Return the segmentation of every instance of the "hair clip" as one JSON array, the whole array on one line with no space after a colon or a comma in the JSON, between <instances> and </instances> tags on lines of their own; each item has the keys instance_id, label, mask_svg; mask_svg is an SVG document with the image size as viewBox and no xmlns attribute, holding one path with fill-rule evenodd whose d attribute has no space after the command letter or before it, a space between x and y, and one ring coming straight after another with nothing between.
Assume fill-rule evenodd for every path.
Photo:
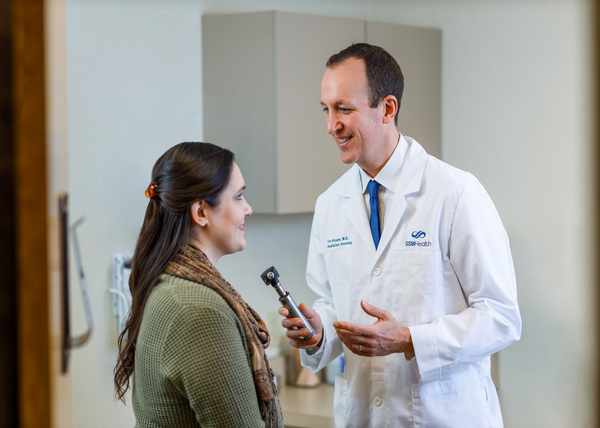
<instances>
[{"instance_id":1,"label":"hair clip","mask_svg":"<svg viewBox=\"0 0 600 428\"><path fill-rule=\"evenodd\" d=\"M145 195L146 197L151 199L156 195L155 190L157 187L157 186L156 182L152 182L148 187L146 191L145 190Z\"/></svg>"}]
</instances>

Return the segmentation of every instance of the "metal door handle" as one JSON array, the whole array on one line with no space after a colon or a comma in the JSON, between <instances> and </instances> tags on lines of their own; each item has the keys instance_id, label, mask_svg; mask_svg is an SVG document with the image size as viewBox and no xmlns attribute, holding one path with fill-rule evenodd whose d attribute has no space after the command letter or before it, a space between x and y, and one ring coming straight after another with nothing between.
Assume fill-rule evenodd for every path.
<instances>
[{"instance_id":1,"label":"metal door handle","mask_svg":"<svg viewBox=\"0 0 600 428\"><path fill-rule=\"evenodd\" d=\"M82 224L84 219L80 217L69 229L68 222L68 194L62 194L59 198L60 215L61 225L61 240L63 287L63 357L62 372L67 373L71 350L85 344L90 338L93 328L93 317L89 297L87 283L84 271L78 239L77 240L76 228ZM69 235L71 238L74 252L74 256L78 274L83 304L87 322L87 329L83 334L73 337L70 331L70 305L69 292L70 288L69 273Z\"/></svg>"}]
</instances>

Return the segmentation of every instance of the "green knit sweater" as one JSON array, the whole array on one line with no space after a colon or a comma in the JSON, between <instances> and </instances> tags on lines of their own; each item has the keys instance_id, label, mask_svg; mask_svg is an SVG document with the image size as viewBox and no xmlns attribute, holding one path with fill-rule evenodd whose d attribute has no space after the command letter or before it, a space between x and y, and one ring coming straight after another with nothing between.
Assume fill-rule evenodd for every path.
<instances>
[{"instance_id":1,"label":"green knit sweater","mask_svg":"<svg viewBox=\"0 0 600 428\"><path fill-rule=\"evenodd\" d=\"M136 419L136 427L142 428L175 427L264 427L260 414L257 395L252 376L250 359L242 325L233 311L217 293L202 285L167 275L162 275L159 283L153 291L147 302L136 346L133 380L133 407ZM279 426L284 427L280 419Z\"/></svg>"}]
</instances>

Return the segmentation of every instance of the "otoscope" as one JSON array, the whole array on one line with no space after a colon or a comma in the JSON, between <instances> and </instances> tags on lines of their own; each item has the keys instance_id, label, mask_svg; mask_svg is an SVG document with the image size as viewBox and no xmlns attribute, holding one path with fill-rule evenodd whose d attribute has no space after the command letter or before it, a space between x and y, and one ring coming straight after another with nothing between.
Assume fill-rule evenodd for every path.
<instances>
[{"instance_id":1,"label":"otoscope","mask_svg":"<svg viewBox=\"0 0 600 428\"><path fill-rule=\"evenodd\" d=\"M303 326L299 328L307 328L310 330L310 334L303 339L306 340L310 339L314 334L314 330L307 320L304 315L296 304L288 291L284 291L279 281L279 274L275 267L271 266L260 275L266 285L271 285L277 292L280 297L279 300L284 308L285 307L289 312L289 318L300 318L303 322Z\"/></svg>"}]
</instances>

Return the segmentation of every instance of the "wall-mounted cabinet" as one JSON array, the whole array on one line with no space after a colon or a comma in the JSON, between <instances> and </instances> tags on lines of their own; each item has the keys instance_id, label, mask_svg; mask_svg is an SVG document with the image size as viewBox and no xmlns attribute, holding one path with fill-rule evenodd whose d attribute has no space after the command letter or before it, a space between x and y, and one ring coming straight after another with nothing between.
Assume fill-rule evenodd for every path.
<instances>
[{"instance_id":1,"label":"wall-mounted cabinet","mask_svg":"<svg viewBox=\"0 0 600 428\"><path fill-rule=\"evenodd\" d=\"M244 14L203 16L202 27L203 47L204 139L233 150L247 183L246 197L256 213L296 213L313 211L315 199L349 167L340 161L337 147L326 131L324 114L320 106L320 83L328 57L355 42L367 41L385 47L398 61L405 75L405 94L400 113L400 128L402 132L415 138L432 154L439 156L441 151L441 34L439 30L283 12L258 12Z\"/></svg>"}]
</instances>

